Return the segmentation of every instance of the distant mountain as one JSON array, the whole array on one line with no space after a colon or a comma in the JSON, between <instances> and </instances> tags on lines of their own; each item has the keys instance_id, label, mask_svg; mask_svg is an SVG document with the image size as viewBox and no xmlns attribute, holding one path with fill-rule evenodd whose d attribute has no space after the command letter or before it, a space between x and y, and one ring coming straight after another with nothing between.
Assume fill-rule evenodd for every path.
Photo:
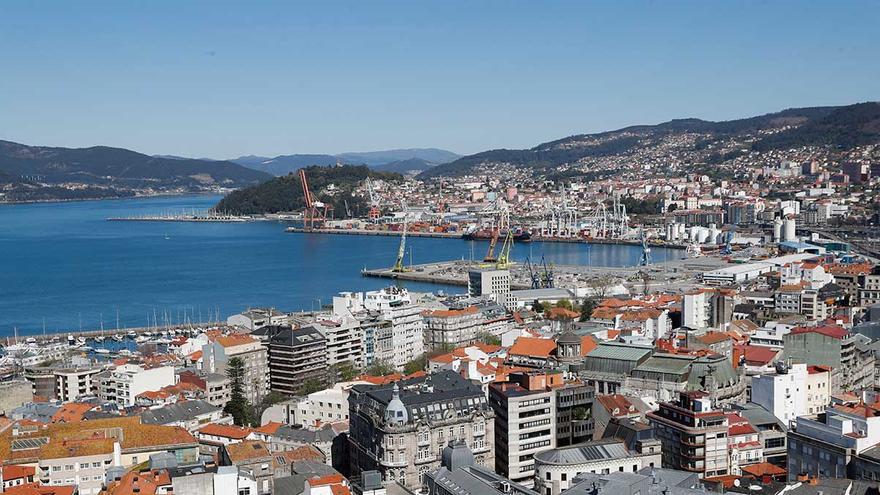
<instances>
[{"instance_id":1,"label":"distant mountain","mask_svg":"<svg viewBox=\"0 0 880 495\"><path fill-rule=\"evenodd\" d=\"M353 190L367 177L389 181L398 181L404 179L398 174L375 171L366 166L340 165L342 166L313 166L305 167L311 193L320 201L332 206L336 218L346 217L346 206L355 215L365 215L367 207L364 195L352 195ZM299 211L305 206L301 183L298 175L291 174L274 178L258 185L234 191L221 200L214 208L216 211L235 214L256 214L275 213L285 211Z\"/></svg>"},{"instance_id":2,"label":"distant mountain","mask_svg":"<svg viewBox=\"0 0 880 495\"><path fill-rule=\"evenodd\" d=\"M278 176L285 175L304 167L315 165L320 166L334 165L338 163L359 165L364 164L377 169L391 163L414 159L421 160L431 164L445 163L457 159L459 155L445 150L437 149L400 149L385 151L346 153L336 155L318 154L303 154L281 155L274 158L250 155L229 160L241 165ZM430 167L421 166L414 169L420 171Z\"/></svg>"},{"instance_id":3,"label":"distant mountain","mask_svg":"<svg viewBox=\"0 0 880 495\"><path fill-rule=\"evenodd\" d=\"M386 164L393 162L414 159L418 159L437 164L447 163L457 159L461 156L446 150L431 148L422 149L420 148L413 149L399 149L382 151L366 152L354 152L342 153L336 156L347 163L366 164L370 166L376 166Z\"/></svg>"},{"instance_id":4,"label":"distant mountain","mask_svg":"<svg viewBox=\"0 0 880 495\"><path fill-rule=\"evenodd\" d=\"M758 152L776 149L787 149L800 146L831 146L847 148L864 144L880 142L880 103L871 102L839 107L815 107L792 109L750 118L719 122L714 122L697 119L679 119L655 125L637 125L613 131L571 136L523 150L497 149L474 154L424 171L418 177L422 179L471 174L477 169L501 164L548 173L574 165L584 166L597 160L629 157L635 153L662 155L662 150L669 147L670 137L699 136L690 148L685 150L690 161L704 160L708 163L718 163L738 155L741 151L726 155L719 155L712 150L712 145L727 141Z\"/></svg>"},{"instance_id":5,"label":"distant mountain","mask_svg":"<svg viewBox=\"0 0 880 495\"><path fill-rule=\"evenodd\" d=\"M111 196L136 189L148 188L153 190L170 189L196 191L219 187L235 188L255 184L270 178L268 174L250 169L228 161L219 161L155 157L124 149L101 146L86 148L69 148L32 146L0 140L0 181L4 178L7 184L28 184L32 191L31 196L39 196L43 199L52 199L35 190L41 187L46 188L72 183L100 188L111 191L103 194Z\"/></svg>"},{"instance_id":6,"label":"distant mountain","mask_svg":"<svg viewBox=\"0 0 880 495\"><path fill-rule=\"evenodd\" d=\"M409 174L416 174L437 166L439 164L416 158L411 158L413 159L401 160L374 166L372 168L377 171L392 172L406 175Z\"/></svg>"}]
</instances>

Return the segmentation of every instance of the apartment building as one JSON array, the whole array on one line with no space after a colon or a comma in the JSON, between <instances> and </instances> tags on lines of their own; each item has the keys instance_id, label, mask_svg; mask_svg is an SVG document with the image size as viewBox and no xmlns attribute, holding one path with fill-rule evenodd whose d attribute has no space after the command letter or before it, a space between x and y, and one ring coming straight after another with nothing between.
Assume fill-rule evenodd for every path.
<instances>
[{"instance_id":1,"label":"apartment building","mask_svg":"<svg viewBox=\"0 0 880 495\"><path fill-rule=\"evenodd\" d=\"M363 330L358 319L350 316L332 316L320 318L311 325L323 335L326 341L326 366L333 366L349 362L356 370L364 366L364 341Z\"/></svg>"},{"instance_id":2,"label":"apartment building","mask_svg":"<svg viewBox=\"0 0 880 495\"><path fill-rule=\"evenodd\" d=\"M785 345L784 352L784 359L805 363L811 366L821 366L830 367L832 372L830 393L836 393L847 390L858 390L873 387L875 358L865 344L871 340L858 334L851 334L840 325L823 325L811 327L796 327L783 337Z\"/></svg>"},{"instance_id":3,"label":"apartment building","mask_svg":"<svg viewBox=\"0 0 880 495\"><path fill-rule=\"evenodd\" d=\"M218 337L202 347L202 371L211 374L215 373L225 375L228 362L233 358L238 358L244 363L244 393L249 402L255 404L259 403L269 390L268 349L262 343L249 335L241 334L232 334Z\"/></svg>"},{"instance_id":4,"label":"apartment building","mask_svg":"<svg viewBox=\"0 0 880 495\"><path fill-rule=\"evenodd\" d=\"M424 474L439 467L442 451L450 441L463 441L473 453L475 464L491 468L495 463L494 432L494 414L479 386L463 378L455 372L443 370L435 374L413 378L383 385L356 385L351 388L349 399L350 430L349 435L349 453L352 476L356 477L365 471L379 471L385 483L396 481L408 488L419 488Z\"/></svg>"},{"instance_id":5,"label":"apartment building","mask_svg":"<svg viewBox=\"0 0 880 495\"><path fill-rule=\"evenodd\" d=\"M367 384L367 382L340 382L330 388L309 394L293 406L294 410L293 423L309 429L317 429L328 423L349 420L348 400L350 388L358 384Z\"/></svg>"},{"instance_id":6,"label":"apartment building","mask_svg":"<svg viewBox=\"0 0 880 495\"><path fill-rule=\"evenodd\" d=\"M108 469L115 468L127 469L149 460L150 455L169 452L182 464L195 464L198 460L198 445L192 435L182 428L141 424L140 417L121 417L119 418L91 420L87 422L58 423L25 429L11 428L0 434L0 465L19 464L31 464L36 466L36 476L42 484L54 486L67 485L78 485L80 495L97 495L105 481Z\"/></svg>"},{"instance_id":7,"label":"apartment building","mask_svg":"<svg viewBox=\"0 0 880 495\"><path fill-rule=\"evenodd\" d=\"M420 305L413 303L407 290L403 288L390 287L377 291L366 292L363 301L363 308L368 311L375 311L380 313L382 319L390 323L389 325L375 327L372 335L373 361L378 361L390 363L398 370L402 370L405 364L424 353L424 332L426 327L424 319L421 314L423 309Z\"/></svg>"},{"instance_id":8,"label":"apartment building","mask_svg":"<svg viewBox=\"0 0 880 495\"><path fill-rule=\"evenodd\" d=\"M662 463L663 467L696 473L702 478L728 475L730 473L727 438L729 425L724 412L713 408L708 393L700 391L681 392L677 401L660 403L659 409L646 415L649 423L655 427L656 434L662 445Z\"/></svg>"},{"instance_id":9,"label":"apartment building","mask_svg":"<svg viewBox=\"0 0 880 495\"><path fill-rule=\"evenodd\" d=\"M751 380L751 401L765 408L786 425L792 424L798 416L815 414L824 410L830 402L829 388L831 375L829 370L825 368L798 363L790 365L783 362L776 362L775 372L753 376Z\"/></svg>"},{"instance_id":10,"label":"apartment building","mask_svg":"<svg viewBox=\"0 0 880 495\"><path fill-rule=\"evenodd\" d=\"M488 296L498 304L510 310L514 308L516 304L516 298L510 293L511 277L509 270L485 268L487 269L477 269L468 271L468 294L472 297Z\"/></svg>"},{"instance_id":11,"label":"apartment building","mask_svg":"<svg viewBox=\"0 0 880 495\"><path fill-rule=\"evenodd\" d=\"M283 327L269 339L269 350L268 354L271 389L276 392L291 395L297 394L307 380L314 379L322 381L326 378L327 358L327 339L313 326L296 328Z\"/></svg>"},{"instance_id":12,"label":"apartment building","mask_svg":"<svg viewBox=\"0 0 880 495\"><path fill-rule=\"evenodd\" d=\"M97 391L97 384L92 378L103 370L98 367L78 367L76 368L67 368L57 369L53 371L56 380L55 391L55 395L57 399L63 402L67 402L74 401L82 396L89 395L94 395Z\"/></svg>"},{"instance_id":13,"label":"apartment building","mask_svg":"<svg viewBox=\"0 0 880 495\"><path fill-rule=\"evenodd\" d=\"M489 403L495 413L495 471L502 476L530 488L534 485L535 467L535 454L556 448L556 431L557 427L556 396L555 388L563 385L563 377L561 373L548 373L535 371L510 373L506 382L497 382L489 385Z\"/></svg>"},{"instance_id":14,"label":"apartment building","mask_svg":"<svg viewBox=\"0 0 880 495\"><path fill-rule=\"evenodd\" d=\"M92 377L98 381L97 388L98 397L103 401L112 402L124 407L135 405L137 396L143 392L160 390L164 387L174 385L176 381L174 368L170 366L148 367L136 364L124 364L110 370L97 374Z\"/></svg>"},{"instance_id":15,"label":"apartment building","mask_svg":"<svg viewBox=\"0 0 880 495\"><path fill-rule=\"evenodd\" d=\"M462 309L436 310L428 310L423 313L427 327L425 334L425 342L427 347L431 349L440 349L448 346L455 347L471 344L482 330L484 319L482 313L477 306L470 306Z\"/></svg>"}]
</instances>

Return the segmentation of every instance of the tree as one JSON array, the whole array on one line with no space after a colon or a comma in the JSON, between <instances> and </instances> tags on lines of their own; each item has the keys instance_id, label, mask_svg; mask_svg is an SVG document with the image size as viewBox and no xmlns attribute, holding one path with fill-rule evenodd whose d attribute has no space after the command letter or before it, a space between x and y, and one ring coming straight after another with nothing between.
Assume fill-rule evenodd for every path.
<instances>
[{"instance_id":1,"label":"tree","mask_svg":"<svg viewBox=\"0 0 880 495\"><path fill-rule=\"evenodd\" d=\"M581 314L580 321L588 321L590 318L594 309L598 306L598 301L596 297L592 296L590 297L586 297L583 301L580 308Z\"/></svg>"},{"instance_id":2,"label":"tree","mask_svg":"<svg viewBox=\"0 0 880 495\"><path fill-rule=\"evenodd\" d=\"M573 309L571 301L567 300L568 299L563 299L556 302L555 307L564 309L571 310Z\"/></svg>"},{"instance_id":3,"label":"tree","mask_svg":"<svg viewBox=\"0 0 880 495\"><path fill-rule=\"evenodd\" d=\"M358 375L358 371L351 362L345 360L344 362L338 363L330 367L331 379L334 381L350 381Z\"/></svg>"},{"instance_id":4,"label":"tree","mask_svg":"<svg viewBox=\"0 0 880 495\"><path fill-rule=\"evenodd\" d=\"M305 380L300 388L300 394L307 395L324 389L325 385L319 380L315 378L310 378Z\"/></svg>"},{"instance_id":5,"label":"tree","mask_svg":"<svg viewBox=\"0 0 880 495\"><path fill-rule=\"evenodd\" d=\"M241 426L247 426L253 423L253 408L245 396L243 388L244 378L244 363L240 358L234 357L229 360L227 364L227 377L229 378L231 387L231 394L230 399L224 408L224 413L232 416L235 424Z\"/></svg>"},{"instance_id":6,"label":"tree","mask_svg":"<svg viewBox=\"0 0 880 495\"><path fill-rule=\"evenodd\" d=\"M501 346L501 339L498 337L487 332L481 332L475 336L475 340L487 344L492 345L496 345Z\"/></svg>"},{"instance_id":7,"label":"tree","mask_svg":"<svg viewBox=\"0 0 880 495\"><path fill-rule=\"evenodd\" d=\"M427 354L422 354L404 365L404 373L407 375L421 371L425 369L427 361Z\"/></svg>"},{"instance_id":8,"label":"tree","mask_svg":"<svg viewBox=\"0 0 880 495\"><path fill-rule=\"evenodd\" d=\"M371 366L366 369L366 374L374 376L383 376L395 373L395 368L391 364L381 360L376 360Z\"/></svg>"}]
</instances>

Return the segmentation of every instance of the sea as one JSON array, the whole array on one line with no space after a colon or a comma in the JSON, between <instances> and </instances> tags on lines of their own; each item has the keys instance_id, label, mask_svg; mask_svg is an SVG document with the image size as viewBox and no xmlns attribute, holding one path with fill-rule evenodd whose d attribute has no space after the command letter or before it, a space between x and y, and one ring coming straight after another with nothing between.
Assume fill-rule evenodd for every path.
<instances>
[{"instance_id":1,"label":"sea","mask_svg":"<svg viewBox=\"0 0 880 495\"><path fill-rule=\"evenodd\" d=\"M77 330L120 329L197 321L215 321L254 307L274 307L284 311L311 311L331 302L338 292L375 290L396 283L418 292L464 292L461 287L361 277L361 269L388 267L395 261L399 237L285 233L285 224L272 221L232 223L146 222L111 221L107 218L206 210L220 200L219 196L195 195L92 201L0 205L0 336L71 332ZM605 266L634 266L642 253L638 246L598 244L534 242L514 245L511 257L516 261L547 259L551 263ZM455 239L409 238L406 262L420 263L482 257L487 247L486 242ZM682 258L683 251L657 248L651 250L653 261Z\"/></svg>"}]
</instances>

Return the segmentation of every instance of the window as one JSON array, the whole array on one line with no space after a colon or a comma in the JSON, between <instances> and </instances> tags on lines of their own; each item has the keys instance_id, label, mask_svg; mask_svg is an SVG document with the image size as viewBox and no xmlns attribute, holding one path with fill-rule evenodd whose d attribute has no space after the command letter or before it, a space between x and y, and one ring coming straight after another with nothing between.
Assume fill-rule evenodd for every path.
<instances>
[{"instance_id":1,"label":"window","mask_svg":"<svg viewBox=\"0 0 880 495\"><path fill-rule=\"evenodd\" d=\"M551 480L551 474L552 473L548 472L546 474L546 480Z\"/></svg>"},{"instance_id":2,"label":"window","mask_svg":"<svg viewBox=\"0 0 880 495\"><path fill-rule=\"evenodd\" d=\"M240 488L238 491L238 495L250 495L250 488L248 487L244 487L246 488Z\"/></svg>"},{"instance_id":3,"label":"window","mask_svg":"<svg viewBox=\"0 0 880 495\"><path fill-rule=\"evenodd\" d=\"M85 462L87 463L80 463L79 468L80 469L88 469L89 467L89 463Z\"/></svg>"},{"instance_id":4,"label":"window","mask_svg":"<svg viewBox=\"0 0 880 495\"><path fill-rule=\"evenodd\" d=\"M561 473L561 481L567 481L567 473Z\"/></svg>"},{"instance_id":5,"label":"window","mask_svg":"<svg viewBox=\"0 0 880 495\"><path fill-rule=\"evenodd\" d=\"M92 468L100 468L101 466L101 462L93 462L92 464Z\"/></svg>"},{"instance_id":6,"label":"window","mask_svg":"<svg viewBox=\"0 0 880 495\"><path fill-rule=\"evenodd\" d=\"M74 470L74 465L70 464L72 465L65 465L64 468L65 471L69 471Z\"/></svg>"}]
</instances>

